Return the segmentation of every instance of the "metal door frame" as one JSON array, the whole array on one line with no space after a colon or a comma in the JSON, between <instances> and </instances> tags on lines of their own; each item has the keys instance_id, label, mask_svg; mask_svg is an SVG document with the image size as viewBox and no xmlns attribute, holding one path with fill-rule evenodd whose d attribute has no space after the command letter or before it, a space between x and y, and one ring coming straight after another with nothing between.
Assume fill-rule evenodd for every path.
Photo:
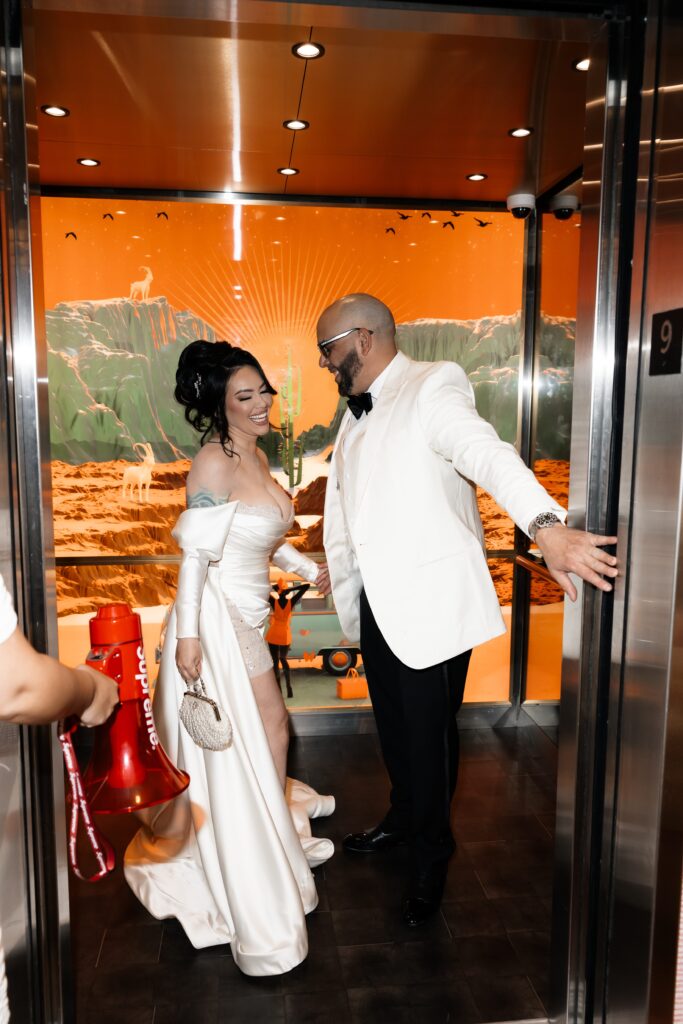
<instances>
[{"instance_id":1,"label":"metal door frame","mask_svg":"<svg viewBox=\"0 0 683 1024\"><path fill-rule=\"evenodd\" d=\"M636 4L631 18L605 24L602 43L591 56L588 89L582 213L582 233L572 426L569 525L602 534L616 535L620 469L623 434L624 391L633 244L634 207L639 149L640 88L642 84L644 13ZM614 731L614 692L609 683L620 670L623 609L616 600L623 582L619 580L612 595L580 584L576 604L565 601L565 614L558 775L553 932L552 1021L580 1022L602 1014L603 998L598 945L606 887L609 883L618 736Z\"/></svg>"},{"instance_id":2,"label":"metal door frame","mask_svg":"<svg viewBox=\"0 0 683 1024\"><path fill-rule=\"evenodd\" d=\"M616 511L614 450L604 443L609 435L620 450L620 409L623 399L624 309L630 286L631 202L639 133L633 127L641 69L632 21L616 19L604 25L604 54L597 54L590 71L581 255L582 267L577 321L570 524L611 533ZM54 561L51 528L47 395L40 273L40 216L36 190L27 168L37 171L37 132L25 129L32 82L24 72L24 59L31 68L30 9L26 8L22 45L21 0L3 0L6 37L6 130L9 178L4 195L9 360L12 374L11 394L17 425L13 482L20 501L14 525L22 564L25 629L35 646L55 653ZM616 603L589 588L580 588L578 602L566 607L561 718L553 950L566 953L554 990L553 1019L582 1022L595 1003L591 937L603 876L596 870L605 833L602 824L605 791L609 794L609 736L605 725L610 693L604 682L614 668L611 623ZM32 822L30 875L36 915L33 928L37 956L35 982L45 995L39 1012L45 1020L63 1020L68 958L59 956L68 939L63 788L58 749L48 728L27 733L25 771L32 780L28 810Z\"/></svg>"},{"instance_id":3,"label":"metal door frame","mask_svg":"<svg viewBox=\"0 0 683 1024\"><path fill-rule=\"evenodd\" d=\"M52 525L47 369L43 311L40 214L38 185L37 126L31 123L29 112L33 111L33 77L25 71L25 60L32 44L30 12L23 10L21 0L2 0L0 15L2 42L0 49L0 109L2 113L3 178L0 199L0 241L2 248L2 288L8 424L8 492L11 497L11 571L5 579L14 583L19 620L25 634L38 650L56 654L56 612ZM69 975L62 965L70 962L64 788L59 745L53 741L54 726L21 728L22 817L28 929L26 946L32 1022L62 1021L64 1012L64 994L68 991ZM10 973L10 1001L13 995Z\"/></svg>"}]
</instances>

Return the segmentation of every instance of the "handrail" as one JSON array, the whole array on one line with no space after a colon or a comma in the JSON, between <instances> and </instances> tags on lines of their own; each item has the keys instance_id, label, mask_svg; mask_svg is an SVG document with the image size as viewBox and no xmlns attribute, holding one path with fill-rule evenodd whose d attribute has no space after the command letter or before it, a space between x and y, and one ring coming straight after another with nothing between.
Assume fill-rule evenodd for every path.
<instances>
[{"instance_id":1,"label":"handrail","mask_svg":"<svg viewBox=\"0 0 683 1024\"><path fill-rule=\"evenodd\" d=\"M164 563L180 564L181 556L174 554L159 554L152 556L116 556L98 555L76 556L56 556L55 563L57 567L82 566L140 565Z\"/></svg>"},{"instance_id":2,"label":"handrail","mask_svg":"<svg viewBox=\"0 0 683 1024\"><path fill-rule=\"evenodd\" d=\"M555 583L557 582L543 563L532 556L517 555L515 559L515 563L529 572L542 578L547 581Z\"/></svg>"},{"instance_id":3,"label":"handrail","mask_svg":"<svg viewBox=\"0 0 683 1024\"><path fill-rule=\"evenodd\" d=\"M58 567L135 565L152 565L160 563L180 564L182 557L178 554L161 554L146 556L114 556L93 554L95 555L57 555L54 563ZM485 553L488 559L499 559L512 561L514 556L512 549L487 549ZM315 561L324 559L324 552L305 552L306 556Z\"/></svg>"}]
</instances>

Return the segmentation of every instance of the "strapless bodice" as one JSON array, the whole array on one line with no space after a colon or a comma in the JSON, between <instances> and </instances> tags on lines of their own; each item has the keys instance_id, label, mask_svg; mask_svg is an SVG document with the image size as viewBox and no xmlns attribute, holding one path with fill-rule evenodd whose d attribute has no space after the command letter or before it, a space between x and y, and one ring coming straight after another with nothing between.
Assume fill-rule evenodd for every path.
<instances>
[{"instance_id":1,"label":"strapless bodice","mask_svg":"<svg viewBox=\"0 0 683 1024\"><path fill-rule=\"evenodd\" d=\"M246 622L251 626L260 627L265 621L270 611L268 599L270 592L269 565L271 553L279 544L294 520L294 510L291 506L288 519L283 518L279 508L269 504L251 505L238 501L220 561L212 564L219 574L220 586L224 594L238 608Z\"/></svg>"}]
</instances>

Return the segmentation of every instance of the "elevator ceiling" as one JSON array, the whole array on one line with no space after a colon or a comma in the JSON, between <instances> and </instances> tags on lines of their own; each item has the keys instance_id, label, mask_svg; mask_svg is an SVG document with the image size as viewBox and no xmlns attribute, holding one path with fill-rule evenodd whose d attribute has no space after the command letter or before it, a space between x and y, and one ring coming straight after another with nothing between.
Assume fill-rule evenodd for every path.
<instances>
[{"instance_id":1,"label":"elevator ceiling","mask_svg":"<svg viewBox=\"0 0 683 1024\"><path fill-rule=\"evenodd\" d=\"M92 188L220 191L319 196L413 197L481 202L502 201L513 190L545 191L581 164L586 75L576 71L572 63L586 55L587 41L569 41L564 23L545 19L551 30L542 33L518 30L523 19L498 19L497 31L479 35L473 18L450 22L435 16L405 21L363 17L351 8L326 19L321 8L251 3L251 21L131 16L51 9L46 1L34 11L37 105L61 104L71 115L57 120L38 111L40 178L44 185ZM324 57L306 62L292 55L292 44L311 38L325 45ZM311 127L295 133L283 127L283 120L304 118ZM511 138L509 129L533 127L529 138ZM89 169L76 163L81 157L94 157L101 165ZM300 172L286 179L277 169L291 165ZM466 180L472 172L488 175L482 182ZM271 13L258 21L259 11Z\"/></svg>"}]
</instances>

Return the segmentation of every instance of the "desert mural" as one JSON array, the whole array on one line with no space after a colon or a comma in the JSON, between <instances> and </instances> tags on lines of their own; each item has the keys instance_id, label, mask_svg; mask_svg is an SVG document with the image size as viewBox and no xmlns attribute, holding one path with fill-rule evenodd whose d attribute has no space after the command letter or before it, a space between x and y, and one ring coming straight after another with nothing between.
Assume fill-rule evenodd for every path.
<instances>
[{"instance_id":1,"label":"desert mural","mask_svg":"<svg viewBox=\"0 0 683 1024\"><path fill-rule=\"evenodd\" d=\"M328 375L318 370L314 328L318 313L329 301L351 290L369 290L388 301L397 314L399 348L417 360L456 360L468 373L478 409L504 439L514 443L517 426L521 275L521 231L508 215L489 214L485 233L472 216L416 211L339 210L284 207L243 208L239 250L235 207L127 202L125 211L109 200L43 200L47 343L56 553L62 558L160 558L155 564L61 565L57 571L58 611L64 623L83 619L101 604L122 599L139 608L162 609L173 600L177 568L171 530L184 505L184 478L199 440L172 398L180 350L195 338L224 338L254 350L278 391L266 450L275 476L293 495L297 514L289 541L306 552L321 553L323 508L329 453L345 407ZM535 471L548 490L566 503L573 375L574 318L558 299L540 318ZM513 525L487 494L478 495L489 550L500 552L513 547ZM497 558L490 565L502 606L511 602L511 562ZM541 588L533 597L537 605L558 602L556 587ZM135 218L139 239L124 233ZM477 308L485 314L460 316Z\"/></svg>"}]
</instances>

